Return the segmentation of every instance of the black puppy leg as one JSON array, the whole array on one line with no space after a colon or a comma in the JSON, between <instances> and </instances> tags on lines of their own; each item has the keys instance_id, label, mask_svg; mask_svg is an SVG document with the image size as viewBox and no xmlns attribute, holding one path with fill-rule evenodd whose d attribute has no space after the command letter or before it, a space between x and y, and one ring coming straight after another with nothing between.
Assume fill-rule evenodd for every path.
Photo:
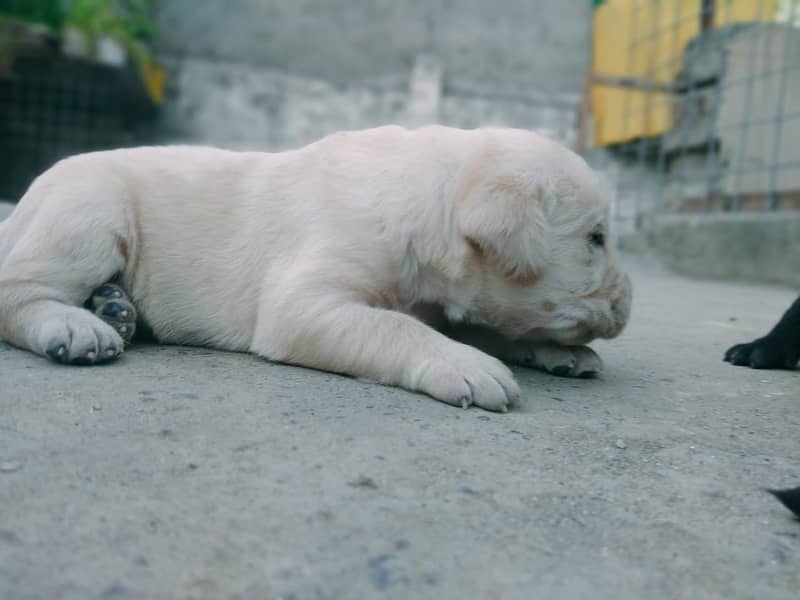
<instances>
[{"instance_id":1,"label":"black puppy leg","mask_svg":"<svg viewBox=\"0 0 800 600\"><path fill-rule=\"evenodd\" d=\"M765 336L748 343L735 345L726 352L724 360L738 366L742 365L760 369L794 369L800 359L800 296L789 308L775 327Z\"/></svg>"}]
</instances>

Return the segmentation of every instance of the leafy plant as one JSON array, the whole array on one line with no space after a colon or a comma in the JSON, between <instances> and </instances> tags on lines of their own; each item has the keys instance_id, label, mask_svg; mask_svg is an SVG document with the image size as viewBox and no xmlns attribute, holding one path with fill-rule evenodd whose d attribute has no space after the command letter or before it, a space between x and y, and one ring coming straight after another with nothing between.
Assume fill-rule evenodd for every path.
<instances>
[{"instance_id":1,"label":"leafy plant","mask_svg":"<svg viewBox=\"0 0 800 600\"><path fill-rule=\"evenodd\" d=\"M62 20L60 0L44 0L33 2L29 0L0 0L0 78L5 79L13 77L13 65L20 51L46 51L56 46L56 33L60 28Z\"/></svg>"},{"instance_id":2,"label":"leafy plant","mask_svg":"<svg viewBox=\"0 0 800 600\"><path fill-rule=\"evenodd\" d=\"M90 47L94 48L99 38L106 37L114 40L124 48L138 68L140 76L151 98L158 102L163 92L163 83L164 71L157 66L144 44L155 38L158 33L157 25L150 16L157 0L64 0L64 25L74 27L83 33L88 39Z\"/></svg>"},{"instance_id":3,"label":"leafy plant","mask_svg":"<svg viewBox=\"0 0 800 600\"><path fill-rule=\"evenodd\" d=\"M104 35L112 38L127 47L153 40L158 34L157 24L150 16L158 0L0 0L0 16L16 18L31 23L46 25L56 32L68 25L80 30L91 42Z\"/></svg>"},{"instance_id":4,"label":"leafy plant","mask_svg":"<svg viewBox=\"0 0 800 600\"><path fill-rule=\"evenodd\" d=\"M64 5L64 24L76 27L91 39L95 39L101 36L107 36L126 46L132 45L153 39L157 33L156 23L151 19L150 14L155 3L154 0L65 0Z\"/></svg>"},{"instance_id":5,"label":"leafy plant","mask_svg":"<svg viewBox=\"0 0 800 600\"><path fill-rule=\"evenodd\" d=\"M0 0L0 16L9 17L14 17L20 20L31 23L45 25L55 31L59 30L63 22L63 13L62 0Z\"/></svg>"},{"instance_id":6,"label":"leafy plant","mask_svg":"<svg viewBox=\"0 0 800 600\"><path fill-rule=\"evenodd\" d=\"M17 44L18 32L20 24L43 25L55 33L62 33L65 27L74 28L85 36L90 52L95 52L97 41L104 37L110 38L122 46L137 67L148 92L154 100L159 101L163 88L164 71L156 65L145 44L158 36L158 26L151 16L158 0L0 0L0 49L7 62L13 62L14 48Z\"/></svg>"}]
</instances>

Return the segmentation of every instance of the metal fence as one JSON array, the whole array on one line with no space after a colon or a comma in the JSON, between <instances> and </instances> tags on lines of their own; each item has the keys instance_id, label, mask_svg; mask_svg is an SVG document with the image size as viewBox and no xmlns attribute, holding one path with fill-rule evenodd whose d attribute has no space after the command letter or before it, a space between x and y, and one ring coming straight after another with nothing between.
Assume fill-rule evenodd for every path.
<instances>
[{"instance_id":1,"label":"metal fence","mask_svg":"<svg viewBox=\"0 0 800 600\"><path fill-rule=\"evenodd\" d=\"M800 0L609 0L604 14L595 14L594 66L590 89L593 113L590 155L602 155L616 165L617 204L616 217L622 229L640 229L650 216L665 213L710 213L755 210L765 211L800 210Z\"/></svg>"},{"instance_id":2,"label":"metal fence","mask_svg":"<svg viewBox=\"0 0 800 600\"><path fill-rule=\"evenodd\" d=\"M0 165L0 200L18 200L35 176L58 160L70 154L144 143L152 139L151 128L157 114L157 107L142 74L151 72L135 61L131 44L124 45L108 34L99 34L95 26L117 27L134 24L133 20L123 21L111 11L115 4L103 2L67 2L60 0L0 0Z\"/></svg>"}]
</instances>

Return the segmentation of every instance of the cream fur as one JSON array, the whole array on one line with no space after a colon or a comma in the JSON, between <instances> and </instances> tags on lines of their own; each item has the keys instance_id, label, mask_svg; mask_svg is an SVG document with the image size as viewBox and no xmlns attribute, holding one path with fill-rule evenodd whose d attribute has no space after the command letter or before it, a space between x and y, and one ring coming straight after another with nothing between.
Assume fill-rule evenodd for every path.
<instances>
[{"instance_id":1,"label":"cream fur","mask_svg":"<svg viewBox=\"0 0 800 600\"><path fill-rule=\"evenodd\" d=\"M238 153L203 147L151 147L84 154L63 160L38 178L0 229L0 338L44 356L54 340L67 339L69 357L114 358L123 350L119 335L80 305L96 287L116 276L160 341L251 352L270 359L359 376L423 392L451 404L505 410L520 394L509 368L477 346L509 361L577 375L600 371L599 358L588 348L569 348L597 338L619 335L629 315L630 280L617 268L612 250L589 242L592 231L608 234L608 200L591 169L573 152L536 133L506 129L460 130L436 126L409 131L395 126L336 134L301 149L282 153Z\"/></svg>"}]
</instances>

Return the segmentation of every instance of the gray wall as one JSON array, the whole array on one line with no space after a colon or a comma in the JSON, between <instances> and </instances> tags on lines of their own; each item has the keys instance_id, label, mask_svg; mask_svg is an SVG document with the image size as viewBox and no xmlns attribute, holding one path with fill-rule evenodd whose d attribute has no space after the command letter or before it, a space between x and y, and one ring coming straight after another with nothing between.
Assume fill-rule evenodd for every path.
<instances>
[{"instance_id":1,"label":"gray wall","mask_svg":"<svg viewBox=\"0 0 800 600\"><path fill-rule=\"evenodd\" d=\"M677 272L694 277L728 280L741 280L788 285L800 288L800 214L791 212L781 213L737 213L702 215L666 215L655 218L645 232L621 236L621 245L624 250L636 253L646 252L649 248L666 264Z\"/></svg>"},{"instance_id":2,"label":"gray wall","mask_svg":"<svg viewBox=\"0 0 800 600\"><path fill-rule=\"evenodd\" d=\"M314 78L350 82L384 77L388 74L410 70L419 52L433 53L443 62L446 80L478 82L494 89L579 93L589 66L591 14L590 0L172 0L161 0L159 19L165 33L160 49L170 53L256 64Z\"/></svg>"},{"instance_id":3,"label":"gray wall","mask_svg":"<svg viewBox=\"0 0 800 600\"><path fill-rule=\"evenodd\" d=\"M482 125L508 126L548 130L551 136L568 145L574 145L576 98L546 95L520 97L461 92L445 94L436 93L441 86L436 78L421 83L433 88L434 102L424 114L413 114L414 77L408 75L379 85L359 83L339 84L246 64L195 58L181 58L167 61L170 74L170 93L163 109L161 135L164 142L209 144L234 149L257 150L281 150L306 144L337 130L366 128L391 123L410 126L436 122L466 128Z\"/></svg>"},{"instance_id":4,"label":"gray wall","mask_svg":"<svg viewBox=\"0 0 800 600\"><path fill-rule=\"evenodd\" d=\"M462 127L493 125L546 130L569 146L574 143L577 105L588 65L590 16L588 0L394 0L161 0L159 17L164 33L157 52L170 71L162 133L168 142L206 143L231 148L271 150L300 146L340 129L356 129L390 123L413 126L433 122Z\"/></svg>"}]
</instances>

